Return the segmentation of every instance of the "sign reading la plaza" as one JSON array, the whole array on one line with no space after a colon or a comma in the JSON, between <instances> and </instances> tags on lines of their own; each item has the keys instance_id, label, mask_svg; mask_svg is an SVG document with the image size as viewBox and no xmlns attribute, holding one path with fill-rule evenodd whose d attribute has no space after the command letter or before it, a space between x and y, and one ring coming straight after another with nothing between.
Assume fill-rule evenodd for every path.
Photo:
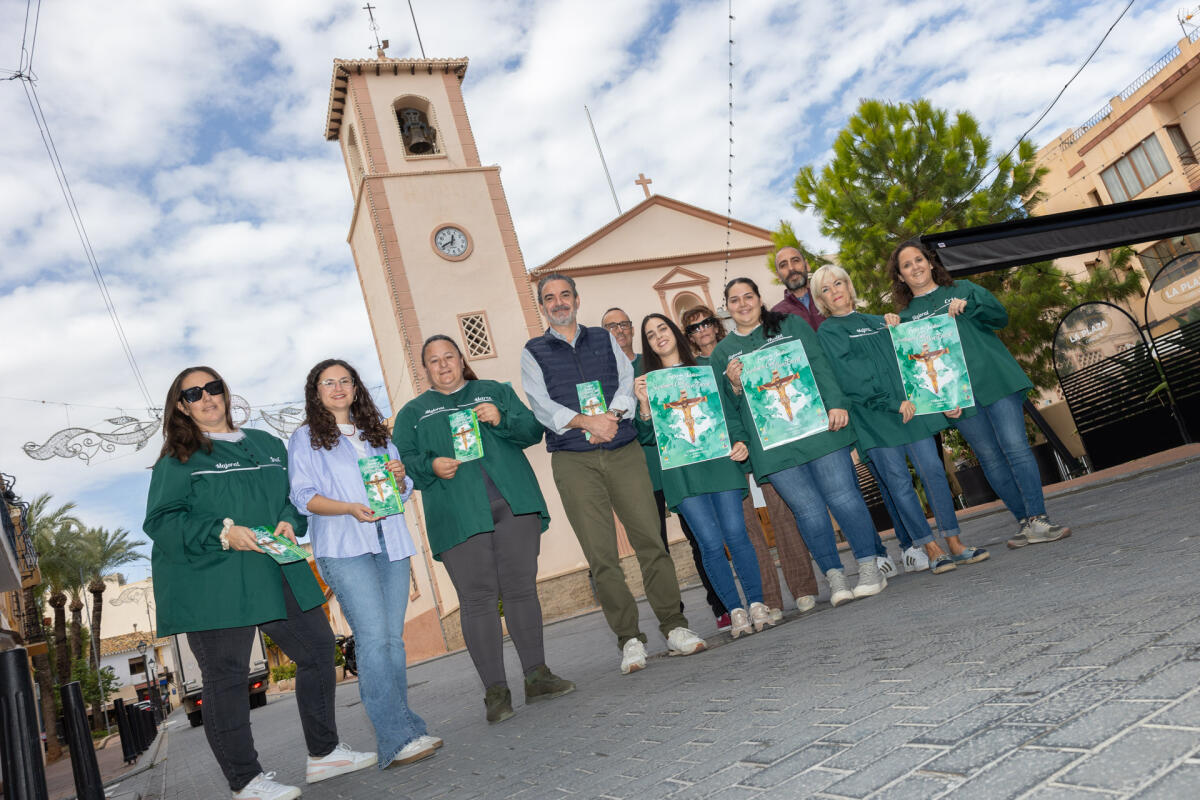
<instances>
[{"instance_id":1,"label":"sign reading la plaza","mask_svg":"<svg viewBox=\"0 0 1200 800\"><path fill-rule=\"evenodd\" d=\"M1190 276L1182 279L1164 288L1161 292L1162 301L1175 305L1183 305L1200 301L1200 273L1195 273Z\"/></svg>"}]
</instances>

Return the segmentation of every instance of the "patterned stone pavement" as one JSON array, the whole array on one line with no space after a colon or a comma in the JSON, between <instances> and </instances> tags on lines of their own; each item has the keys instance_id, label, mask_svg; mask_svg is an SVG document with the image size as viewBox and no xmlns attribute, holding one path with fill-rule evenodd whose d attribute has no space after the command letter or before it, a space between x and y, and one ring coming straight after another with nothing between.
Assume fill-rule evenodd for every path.
<instances>
[{"instance_id":1,"label":"patterned stone pavement","mask_svg":"<svg viewBox=\"0 0 1200 800\"><path fill-rule=\"evenodd\" d=\"M365 771L306 788L305 798L888 798L1015 798L1079 800L1200 797L1200 471L1200 462L1190 462L1051 499L1051 516L1072 525L1076 533L1065 541L1008 552L1002 543L1016 528L1007 515L996 513L964 523L964 540L991 549L992 560L944 574L900 575L880 596L833 609L823 602L816 611L736 642L717 634L698 590L685 593L694 626L713 647L690 658L654 658L641 674L620 676L616 646L598 613L547 626L546 641L550 666L580 684L574 695L525 708L515 679L516 717L495 727L483 721L482 692L466 653L451 656L410 669L411 705L447 743L436 757L405 767ZM176 714L169 729L165 761L114 789L162 800L201 800L229 796L202 734ZM252 713L262 763L283 781L302 782L304 749L290 696ZM374 741L354 684L339 687L339 721L344 739L364 750ZM643 627L650 635L650 652L666 648L643 604ZM514 653L508 648L510 675L520 675Z\"/></svg>"}]
</instances>

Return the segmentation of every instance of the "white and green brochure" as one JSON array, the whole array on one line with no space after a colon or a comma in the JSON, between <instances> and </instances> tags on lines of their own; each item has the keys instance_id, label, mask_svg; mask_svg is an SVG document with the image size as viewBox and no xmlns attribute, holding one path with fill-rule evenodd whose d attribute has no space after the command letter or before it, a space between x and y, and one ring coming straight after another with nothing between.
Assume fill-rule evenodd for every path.
<instances>
[{"instance_id":1,"label":"white and green brochure","mask_svg":"<svg viewBox=\"0 0 1200 800\"><path fill-rule=\"evenodd\" d=\"M912 402L918 415L936 413L974 406L974 396L956 321L950 315L939 315L901 324L889 328L906 397Z\"/></svg>"},{"instance_id":2,"label":"white and green brochure","mask_svg":"<svg viewBox=\"0 0 1200 800\"><path fill-rule=\"evenodd\" d=\"M586 416L597 416L606 413L608 409L600 381L599 380L576 384L576 386L580 409L580 413ZM585 439L590 442L592 436L585 431Z\"/></svg>"},{"instance_id":3,"label":"white and green brochure","mask_svg":"<svg viewBox=\"0 0 1200 800\"><path fill-rule=\"evenodd\" d=\"M386 467L390 457L384 455L360 458L358 462L369 506L379 518L401 513L404 509L397 483L394 476Z\"/></svg>"},{"instance_id":4,"label":"white and green brochure","mask_svg":"<svg viewBox=\"0 0 1200 800\"><path fill-rule=\"evenodd\" d=\"M278 563L285 564L308 559L308 553L285 536L275 533L271 528L264 526L259 526L251 529L255 535L257 545Z\"/></svg>"},{"instance_id":5,"label":"white and green brochure","mask_svg":"<svg viewBox=\"0 0 1200 800\"><path fill-rule=\"evenodd\" d=\"M741 377L744 395L762 447L766 450L828 430L828 416L803 346L799 341L790 341L739 356L743 366Z\"/></svg>"},{"instance_id":6,"label":"white and green brochure","mask_svg":"<svg viewBox=\"0 0 1200 800\"><path fill-rule=\"evenodd\" d=\"M477 414L474 409L463 409L449 414L448 416L453 446L453 458L461 462L476 460L483 457L483 449Z\"/></svg>"}]
</instances>

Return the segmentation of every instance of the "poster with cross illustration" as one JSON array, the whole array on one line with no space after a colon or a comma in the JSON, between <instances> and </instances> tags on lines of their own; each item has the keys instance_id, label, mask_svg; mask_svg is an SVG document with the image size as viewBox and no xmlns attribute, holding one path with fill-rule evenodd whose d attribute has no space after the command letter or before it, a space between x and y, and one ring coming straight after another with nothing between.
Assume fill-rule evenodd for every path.
<instances>
[{"instance_id":1,"label":"poster with cross illustration","mask_svg":"<svg viewBox=\"0 0 1200 800\"><path fill-rule=\"evenodd\" d=\"M953 317L943 314L894 326L889 329L896 355L905 395L915 405L917 415L936 413L974 406L974 398L957 324Z\"/></svg>"},{"instance_id":2,"label":"poster with cross illustration","mask_svg":"<svg viewBox=\"0 0 1200 800\"><path fill-rule=\"evenodd\" d=\"M828 416L803 345L798 341L789 341L740 356L743 367L741 375L743 393L763 449L769 449L828 430Z\"/></svg>"},{"instance_id":3,"label":"poster with cross illustration","mask_svg":"<svg viewBox=\"0 0 1200 800\"><path fill-rule=\"evenodd\" d=\"M476 460L483 457L483 450L477 414L473 408L469 408L450 413L448 417L453 446L453 458L461 462Z\"/></svg>"},{"instance_id":4,"label":"poster with cross illustration","mask_svg":"<svg viewBox=\"0 0 1200 800\"><path fill-rule=\"evenodd\" d=\"M358 462L367 497L367 503L379 518L395 514L403 513L403 504L394 476L386 467L390 457L383 455L360 458Z\"/></svg>"},{"instance_id":5,"label":"poster with cross illustration","mask_svg":"<svg viewBox=\"0 0 1200 800\"><path fill-rule=\"evenodd\" d=\"M646 374L646 386L661 466L665 470L729 456L730 442L715 375L710 366L659 369Z\"/></svg>"}]
</instances>

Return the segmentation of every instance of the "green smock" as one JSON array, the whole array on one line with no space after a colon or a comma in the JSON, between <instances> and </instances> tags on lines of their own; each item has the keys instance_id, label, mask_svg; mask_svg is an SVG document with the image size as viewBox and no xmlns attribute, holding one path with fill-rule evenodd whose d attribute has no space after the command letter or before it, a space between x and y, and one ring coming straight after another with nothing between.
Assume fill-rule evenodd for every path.
<instances>
[{"instance_id":1,"label":"green smock","mask_svg":"<svg viewBox=\"0 0 1200 800\"><path fill-rule=\"evenodd\" d=\"M490 380L473 380L448 395L431 389L407 403L397 415L392 436L408 475L422 493L431 553L440 561L440 554L479 533L496 530L483 474L484 470L509 506L513 515L539 513L543 532L547 529L550 517L534 472L522 450L541 442L545 430L508 384ZM447 480L435 476L431 465L437 457L453 458L454 451L448 415L478 405L491 402L500 411L499 425L479 423L483 458L460 463L454 478Z\"/></svg>"},{"instance_id":2,"label":"green smock","mask_svg":"<svg viewBox=\"0 0 1200 800\"><path fill-rule=\"evenodd\" d=\"M661 462L657 448L651 441L650 445L645 444L639 432L639 441L643 443L643 449L652 486L655 492L663 490ZM634 376L639 378L643 373L643 355L638 353L633 362Z\"/></svg>"},{"instance_id":3,"label":"green smock","mask_svg":"<svg viewBox=\"0 0 1200 800\"><path fill-rule=\"evenodd\" d=\"M865 314L856 311L844 316L828 316L817 331L819 341L824 348L840 385L850 401L849 413L857 435L860 452L880 447L888 448L901 446L927 438L949 426L949 420L941 413L915 416L905 425L898 410L906 398L890 334L882 316Z\"/></svg>"},{"instance_id":4,"label":"green smock","mask_svg":"<svg viewBox=\"0 0 1200 800\"><path fill-rule=\"evenodd\" d=\"M287 618L282 582L285 578L302 611L322 605L325 597L306 560L281 566L265 553L222 549L219 537L226 517L241 527L275 527L278 522L290 522L297 537L305 535L308 520L290 504L286 446L281 440L263 431L242 428L245 437L236 443L212 439L212 452L198 450L184 463L171 456L161 457L153 467L143 528L152 540L152 566L158 635L249 626Z\"/></svg>"},{"instance_id":5,"label":"green smock","mask_svg":"<svg viewBox=\"0 0 1200 800\"><path fill-rule=\"evenodd\" d=\"M1034 386L1019 364L994 332L1007 326L1009 319L1006 309L992 293L969 280L956 280L952 286L938 287L930 293L914 298L906 308L898 313L902 321L921 319L945 313L951 300L961 298L967 301L966 308L956 318L972 388L977 406L987 406L1018 391L1026 392Z\"/></svg>"},{"instance_id":6,"label":"green smock","mask_svg":"<svg viewBox=\"0 0 1200 800\"><path fill-rule=\"evenodd\" d=\"M740 393L734 394L724 373L729 361L738 356L790 341L799 341L804 349L826 410L848 408L848 400L840 387L823 349L811 327L800 317L788 315L781 320L779 332L768 339L761 325L744 335L732 331L717 345L710 357L710 364L717 375L730 435L731 442L744 441L750 450L749 464L759 482L770 481L770 474L809 462L855 443L856 437L852 424L838 431L826 431L767 450L763 450L747 404Z\"/></svg>"}]
</instances>

